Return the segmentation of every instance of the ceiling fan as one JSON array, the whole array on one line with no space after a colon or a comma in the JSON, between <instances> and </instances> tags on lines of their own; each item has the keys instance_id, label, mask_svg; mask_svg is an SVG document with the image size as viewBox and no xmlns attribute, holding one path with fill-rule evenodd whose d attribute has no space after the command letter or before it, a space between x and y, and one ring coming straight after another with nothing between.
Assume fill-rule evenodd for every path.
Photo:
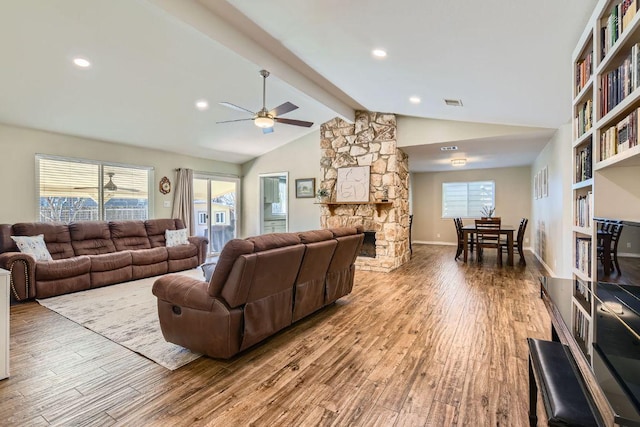
<instances>
[{"instance_id":1,"label":"ceiling fan","mask_svg":"<svg viewBox=\"0 0 640 427\"><path fill-rule=\"evenodd\" d=\"M135 189L118 187L113 181L112 179L115 174L114 172L106 172L106 174L109 178L108 182L102 186L104 190L110 192L115 192L119 190L121 191L134 192L138 192L141 190ZM74 189L84 190L89 189L97 189L97 187L74 187Z\"/></svg>"},{"instance_id":2,"label":"ceiling fan","mask_svg":"<svg viewBox=\"0 0 640 427\"><path fill-rule=\"evenodd\" d=\"M220 105L240 111L251 113L254 117L250 118L215 122L218 123L227 123L232 122L253 120L255 125L261 128L264 134L271 133L274 131L273 127L275 122L296 126L311 127L313 122L283 118L278 116L291 112L299 107L290 102L286 102L271 110L266 110L266 78L271 74L266 70L262 70L258 73L263 77L263 98L262 109L257 112L238 106L229 102L221 102Z\"/></svg>"}]
</instances>

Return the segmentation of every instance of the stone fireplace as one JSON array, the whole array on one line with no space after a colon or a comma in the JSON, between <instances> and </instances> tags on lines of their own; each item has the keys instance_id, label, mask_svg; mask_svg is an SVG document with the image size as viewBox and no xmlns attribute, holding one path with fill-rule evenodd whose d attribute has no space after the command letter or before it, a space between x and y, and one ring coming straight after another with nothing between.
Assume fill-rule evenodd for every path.
<instances>
[{"instance_id":1,"label":"stone fireplace","mask_svg":"<svg viewBox=\"0 0 640 427\"><path fill-rule=\"evenodd\" d=\"M408 156L397 147L396 138L396 118L393 114L359 111L356 114L355 124L351 124L339 118L334 119L321 125L321 164L322 178L319 187L328 189L332 195L330 203L322 206L321 219L321 226L325 228L362 225L365 231L374 232L374 250L369 252L374 256L359 256L356 261L356 267L361 270L389 272L406 262L410 258L409 243L408 163ZM369 194L369 202L343 204L336 202L336 182L339 168L368 166L370 171Z\"/></svg>"}]
</instances>

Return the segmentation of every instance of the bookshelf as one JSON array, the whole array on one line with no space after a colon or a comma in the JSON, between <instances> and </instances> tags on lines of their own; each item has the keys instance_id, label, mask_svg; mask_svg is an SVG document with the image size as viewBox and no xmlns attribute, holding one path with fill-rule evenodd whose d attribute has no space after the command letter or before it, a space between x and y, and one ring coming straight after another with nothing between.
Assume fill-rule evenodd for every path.
<instances>
[{"instance_id":1,"label":"bookshelf","mask_svg":"<svg viewBox=\"0 0 640 427\"><path fill-rule=\"evenodd\" d=\"M573 130L572 151L573 179L572 183L573 213L572 235L573 243L573 276L576 281L597 280L597 232L593 217L640 221L640 97L640 14L638 10L640 0L599 0L573 52ZM590 322L590 314L584 304L576 304L574 321L581 325ZM577 291L575 298L580 299Z\"/></svg>"}]
</instances>

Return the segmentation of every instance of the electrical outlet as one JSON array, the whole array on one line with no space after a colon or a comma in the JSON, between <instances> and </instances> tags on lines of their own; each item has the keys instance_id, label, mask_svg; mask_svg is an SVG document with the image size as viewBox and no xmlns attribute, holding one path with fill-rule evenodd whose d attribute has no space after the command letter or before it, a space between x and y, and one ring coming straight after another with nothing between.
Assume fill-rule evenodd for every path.
<instances>
[{"instance_id":1,"label":"electrical outlet","mask_svg":"<svg viewBox=\"0 0 640 427\"><path fill-rule=\"evenodd\" d=\"M171 206L171 202L167 200L165 200L163 204L164 208L170 208Z\"/></svg>"},{"instance_id":2,"label":"electrical outlet","mask_svg":"<svg viewBox=\"0 0 640 427\"><path fill-rule=\"evenodd\" d=\"M631 248L631 242L627 242L626 246L627 248Z\"/></svg>"}]
</instances>

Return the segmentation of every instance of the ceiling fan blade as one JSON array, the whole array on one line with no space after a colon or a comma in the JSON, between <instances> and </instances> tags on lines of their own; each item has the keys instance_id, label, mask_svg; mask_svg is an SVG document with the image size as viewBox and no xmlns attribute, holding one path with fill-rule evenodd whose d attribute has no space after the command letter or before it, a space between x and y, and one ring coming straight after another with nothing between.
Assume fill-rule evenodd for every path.
<instances>
[{"instance_id":1,"label":"ceiling fan blade","mask_svg":"<svg viewBox=\"0 0 640 427\"><path fill-rule=\"evenodd\" d=\"M292 125L305 127L309 127L313 126L313 122L303 121L284 118L280 118L276 117L274 120L279 123L287 124Z\"/></svg>"},{"instance_id":2,"label":"ceiling fan blade","mask_svg":"<svg viewBox=\"0 0 640 427\"><path fill-rule=\"evenodd\" d=\"M285 114L294 110L298 108L299 107L295 105L290 102L286 102L268 112L272 116L279 116Z\"/></svg>"},{"instance_id":3,"label":"ceiling fan blade","mask_svg":"<svg viewBox=\"0 0 640 427\"><path fill-rule=\"evenodd\" d=\"M217 121L216 124L224 123L237 122L242 121L246 121L253 120L253 118L246 118L244 119L229 120L225 121Z\"/></svg>"},{"instance_id":4,"label":"ceiling fan blade","mask_svg":"<svg viewBox=\"0 0 640 427\"><path fill-rule=\"evenodd\" d=\"M255 112L228 102L221 102L218 104L235 110L246 112L253 114L255 114Z\"/></svg>"},{"instance_id":5,"label":"ceiling fan blade","mask_svg":"<svg viewBox=\"0 0 640 427\"><path fill-rule=\"evenodd\" d=\"M263 134L267 134L275 132L274 131L274 127L272 126L273 127L266 128L262 128L262 130Z\"/></svg>"}]
</instances>

